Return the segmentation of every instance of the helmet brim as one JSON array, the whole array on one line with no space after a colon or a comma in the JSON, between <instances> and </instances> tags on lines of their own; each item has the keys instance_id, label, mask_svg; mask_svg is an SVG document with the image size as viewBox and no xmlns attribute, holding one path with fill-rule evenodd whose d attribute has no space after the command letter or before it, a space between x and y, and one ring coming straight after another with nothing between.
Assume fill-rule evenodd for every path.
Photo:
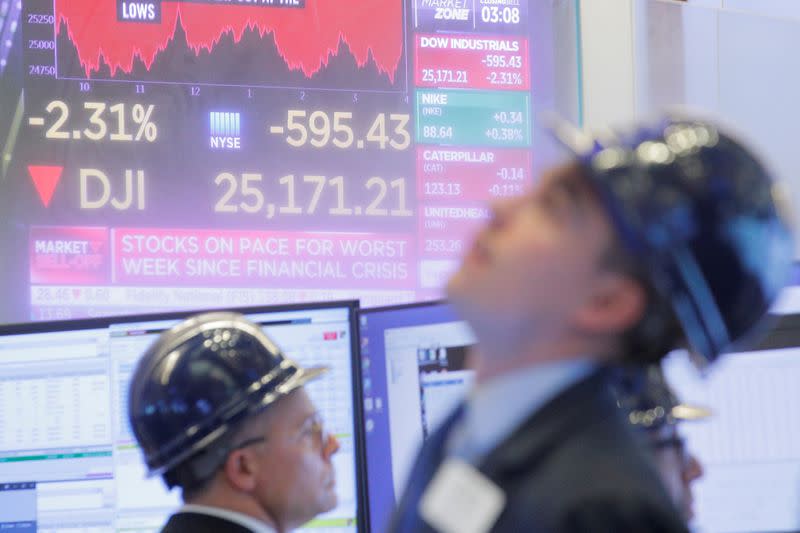
<instances>
[{"instance_id":1,"label":"helmet brim","mask_svg":"<svg viewBox=\"0 0 800 533\"><path fill-rule=\"evenodd\" d=\"M305 368L298 367L298 370L287 379L278 385L271 391L264 395L260 402L256 404L256 411L260 411L274 403L279 399L287 395L311 381L316 379L328 372L330 368L326 366L317 366L313 367Z\"/></svg>"},{"instance_id":2,"label":"helmet brim","mask_svg":"<svg viewBox=\"0 0 800 533\"><path fill-rule=\"evenodd\" d=\"M672 408L670 414L673 419L680 421L691 421L702 420L710 417L712 413L710 409L701 406L681 403Z\"/></svg>"}]
</instances>

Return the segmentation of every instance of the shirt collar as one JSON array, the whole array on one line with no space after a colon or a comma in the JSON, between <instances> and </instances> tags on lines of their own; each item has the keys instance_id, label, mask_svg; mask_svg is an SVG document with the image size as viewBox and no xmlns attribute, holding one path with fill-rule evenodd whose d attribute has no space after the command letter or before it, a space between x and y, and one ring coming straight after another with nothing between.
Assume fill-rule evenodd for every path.
<instances>
[{"instance_id":1,"label":"shirt collar","mask_svg":"<svg viewBox=\"0 0 800 533\"><path fill-rule=\"evenodd\" d=\"M255 533L275 533L275 530L262 521L248 515L238 512L213 506L193 504L185 504L177 511L180 512L202 514L219 518L235 523L248 529Z\"/></svg>"},{"instance_id":2,"label":"shirt collar","mask_svg":"<svg viewBox=\"0 0 800 533\"><path fill-rule=\"evenodd\" d=\"M529 417L561 392L590 374L596 366L591 360L582 358L534 366L498 376L476 386L469 394L466 400L465 410L461 423L456 427L448 443L448 451L473 463L483 457L508 437Z\"/></svg>"}]
</instances>

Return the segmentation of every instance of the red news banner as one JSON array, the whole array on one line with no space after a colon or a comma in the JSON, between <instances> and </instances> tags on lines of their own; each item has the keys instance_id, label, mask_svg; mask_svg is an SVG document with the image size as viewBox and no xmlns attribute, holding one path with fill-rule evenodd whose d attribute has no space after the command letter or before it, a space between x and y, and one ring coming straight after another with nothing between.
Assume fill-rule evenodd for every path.
<instances>
[{"instance_id":1,"label":"red news banner","mask_svg":"<svg viewBox=\"0 0 800 533\"><path fill-rule=\"evenodd\" d=\"M510 36L481 36L450 34L417 34L415 52L415 82L417 87L456 88L464 88L526 91L530 89L530 76L528 46L528 39Z\"/></svg>"},{"instance_id":2,"label":"red news banner","mask_svg":"<svg viewBox=\"0 0 800 533\"><path fill-rule=\"evenodd\" d=\"M335 286L367 288L409 288L415 285L411 236L394 236L390 238L365 234L324 234L320 233L137 229L113 229L114 256L113 281L120 284L231 286L261 286L266 283L284 287L325 288Z\"/></svg>"},{"instance_id":3,"label":"red news banner","mask_svg":"<svg viewBox=\"0 0 800 533\"><path fill-rule=\"evenodd\" d=\"M173 287L282 287L323 288L338 287L361 288L413 289L416 283L415 252L410 235L383 236L367 234L284 232L224 231L184 229L166 229L34 227L30 234L31 282L35 284L90 284L139 285Z\"/></svg>"}]
</instances>

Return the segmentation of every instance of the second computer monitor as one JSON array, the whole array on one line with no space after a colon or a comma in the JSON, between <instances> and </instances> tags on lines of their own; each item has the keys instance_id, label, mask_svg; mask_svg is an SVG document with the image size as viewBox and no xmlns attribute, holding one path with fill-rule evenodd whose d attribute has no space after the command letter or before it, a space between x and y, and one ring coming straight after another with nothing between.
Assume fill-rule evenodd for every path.
<instances>
[{"instance_id":1,"label":"second computer monitor","mask_svg":"<svg viewBox=\"0 0 800 533\"><path fill-rule=\"evenodd\" d=\"M466 323L458 319L449 305L440 302L393 307L368 309L359 312L363 377L362 389L364 405L365 443L367 462L368 503L370 528L373 532L385 531L392 513L401 494L419 447L463 398L473 379L473 372L465 367L468 349L474 342L474 337Z\"/></svg>"}]
</instances>

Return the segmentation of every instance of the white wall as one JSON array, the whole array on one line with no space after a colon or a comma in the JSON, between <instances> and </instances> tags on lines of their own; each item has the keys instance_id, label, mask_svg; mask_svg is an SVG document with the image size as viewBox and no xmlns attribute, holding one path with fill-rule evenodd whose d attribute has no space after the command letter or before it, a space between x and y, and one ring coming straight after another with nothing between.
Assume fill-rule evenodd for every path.
<instances>
[{"instance_id":1,"label":"white wall","mask_svg":"<svg viewBox=\"0 0 800 533\"><path fill-rule=\"evenodd\" d=\"M689 0L689 3L695 4L703 4L715 7L720 7L730 11L739 11L745 13L782 18L800 18L800 3L796 0Z\"/></svg>"},{"instance_id":2,"label":"white wall","mask_svg":"<svg viewBox=\"0 0 800 533\"><path fill-rule=\"evenodd\" d=\"M580 0L580 10L583 94L584 126L590 128L603 127L613 123L627 122L635 117L633 57L633 0Z\"/></svg>"},{"instance_id":3,"label":"white wall","mask_svg":"<svg viewBox=\"0 0 800 533\"><path fill-rule=\"evenodd\" d=\"M797 126L800 120L800 0L690 0L686 3L667 0L581 0L581 8L585 125L590 129L645 119L674 105L683 105L719 116L760 153L776 176L787 183L797 210L800 214L800 160L797 156Z\"/></svg>"}]
</instances>

